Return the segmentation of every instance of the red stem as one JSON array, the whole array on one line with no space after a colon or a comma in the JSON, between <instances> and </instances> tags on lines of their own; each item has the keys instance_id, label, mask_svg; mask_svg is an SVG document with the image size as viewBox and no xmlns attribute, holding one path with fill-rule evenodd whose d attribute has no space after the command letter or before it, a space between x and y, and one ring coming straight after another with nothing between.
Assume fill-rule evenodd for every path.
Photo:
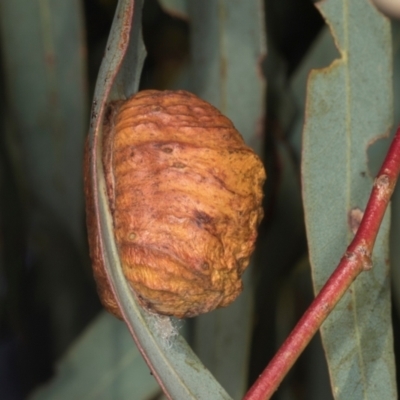
<instances>
[{"instance_id":1,"label":"red stem","mask_svg":"<svg viewBox=\"0 0 400 400\"><path fill-rule=\"evenodd\" d=\"M399 127L376 179L363 217L355 237L348 247L339 264L333 273L269 364L245 396L244 400L261 400L269 399L277 389L279 385L311 339L358 275L363 271L373 267L370 258L377 234L400 172L400 127Z\"/></svg>"}]
</instances>

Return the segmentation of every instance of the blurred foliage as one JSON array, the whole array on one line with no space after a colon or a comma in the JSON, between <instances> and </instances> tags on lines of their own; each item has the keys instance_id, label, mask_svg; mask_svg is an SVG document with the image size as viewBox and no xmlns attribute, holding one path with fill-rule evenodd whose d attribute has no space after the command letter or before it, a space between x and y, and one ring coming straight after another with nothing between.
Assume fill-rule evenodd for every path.
<instances>
[{"instance_id":1,"label":"blurred foliage","mask_svg":"<svg viewBox=\"0 0 400 400\"><path fill-rule=\"evenodd\" d=\"M99 313L101 309L91 276L85 233L80 167L92 95L117 0L92 0L60 2L18 0L4 0L0 5L0 194L0 397L5 400L24 399L42 384L48 385L35 394L43 399L68 398L70 392L81 398L99 398L97 381L101 382L117 398L151 399L157 391L147 369L136 353L123 325ZM306 81L310 69L324 67L339 55L320 14L311 0L265 0L268 56L261 66L267 81L265 123L262 151L268 173L265 201L265 217L260 230L252 277L255 284L255 311L251 320L252 336L249 365L244 381L253 382L306 308L313 296L307 250L300 180L301 134L304 120ZM143 32L148 54L142 75L141 88L183 88L192 86L190 71L192 30L190 20L176 18L154 0L146 0L143 18ZM324 353L318 336L306 350L274 398L279 400L328 398L332 397ZM399 348L400 283L398 246L392 244L394 303L393 321L395 334L395 350ZM399 124L400 22L393 22L394 63L395 123ZM46 99L43 113L29 120L29 102L39 106L41 97ZM397 243L399 232L398 212L393 213L392 243ZM196 323L191 320L184 323L190 343L196 336ZM112 353L102 353L102 349L115 345L116 341L122 345ZM134 387L142 383L149 391L135 394ZM132 357L119 364L120 356L132 350ZM235 363L235 353L225 354L227 362ZM392 209L397 210L400 200L398 189ZM60 181L51 178L51 172L59 172ZM56 169L60 158L65 163L62 170ZM59 191L64 178L67 192ZM66 204L57 209L51 202ZM93 365L105 366L95 371ZM61 60L66 70L59 68ZM92 320L92 325L81 333Z\"/></svg>"}]
</instances>

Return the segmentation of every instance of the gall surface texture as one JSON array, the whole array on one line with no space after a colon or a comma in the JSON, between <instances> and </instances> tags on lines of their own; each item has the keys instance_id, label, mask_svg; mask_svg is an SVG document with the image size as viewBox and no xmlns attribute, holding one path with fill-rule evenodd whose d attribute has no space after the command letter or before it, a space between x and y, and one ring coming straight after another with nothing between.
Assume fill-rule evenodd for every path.
<instances>
[{"instance_id":1,"label":"gall surface texture","mask_svg":"<svg viewBox=\"0 0 400 400\"><path fill-rule=\"evenodd\" d=\"M192 94L182 91L161 91L147 90L139 93L127 100L112 105L104 127L103 158L110 207L113 218L115 236L124 273L142 306L149 311L181 318L190 317L229 305L242 291L241 277L248 264L254 248L258 226L262 218L262 187L266 176L262 163L258 157L245 143L233 124L214 107ZM94 263L95 274L102 301L108 310L121 316L101 263Z\"/></svg>"}]
</instances>

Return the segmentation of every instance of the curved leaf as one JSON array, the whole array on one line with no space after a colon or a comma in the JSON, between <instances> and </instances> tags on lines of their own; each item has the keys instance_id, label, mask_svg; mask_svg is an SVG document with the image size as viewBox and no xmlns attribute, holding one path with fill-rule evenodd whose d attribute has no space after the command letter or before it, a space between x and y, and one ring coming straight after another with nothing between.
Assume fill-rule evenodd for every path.
<instances>
[{"instance_id":1,"label":"curved leaf","mask_svg":"<svg viewBox=\"0 0 400 400\"><path fill-rule=\"evenodd\" d=\"M172 399L230 399L225 391L199 361L182 337L178 336L172 340L166 340L160 324L160 318L145 311L138 305L122 271L114 238L112 220L106 195L104 176L100 154L101 149L102 125L106 104L111 100L126 98L137 91L142 66L145 54L141 33L141 12L143 1L121 0L118 4L104 59L99 74L93 103L91 129L89 134L90 166L90 184L95 211L95 219L99 234L99 244L109 280L127 325L140 351L166 394ZM171 329L171 321L167 318L163 318L162 323L166 329Z\"/></svg>"},{"instance_id":2,"label":"curved leaf","mask_svg":"<svg viewBox=\"0 0 400 400\"><path fill-rule=\"evenodd\" d=\"M389 22L368 2L363 0L349 0L337 1L327 0L318 5L331 29L341 57L326 68L312 72L309 77L303 143L302 178L307 232L315 292L321 288L337 264L352 236L349 221L351 209L364 208L372 185L368 172L367 155L368 146L388 130L392 120L391 43ZM336 399L397 399L392 337L390 293L388 275L388 216L387 214L377 240L373 257L374 269L358 277L348 292L321 328L323 342L328 362L333 392Z\"/></svg>"}]
</instances>

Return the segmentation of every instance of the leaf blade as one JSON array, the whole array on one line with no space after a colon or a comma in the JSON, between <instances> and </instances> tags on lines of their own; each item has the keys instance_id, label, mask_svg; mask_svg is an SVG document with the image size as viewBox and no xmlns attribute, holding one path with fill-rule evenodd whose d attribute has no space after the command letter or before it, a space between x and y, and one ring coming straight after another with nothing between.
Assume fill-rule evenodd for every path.
<instances>
[{"instance_id":1,"label":"leaf blade","mask_svg":"<svg viewBox=\"0 0 400 400\"><path fill-rule=\"evenodd\" d=\"M113 232L113 224L108 202L101 156L102 125L106 107L109 101L124 99L137 91L145 54L141 33L141 11L144 1L120 0L118 4L104 59L98 77L93 104L91 129L89 135L89 167L90 175L87 182L90 207L99 235L95 245L104 265L110 285L132 336L146 361L151 368L155 377L168 397L175 399L229 399L228 395L201 363L181 336L177 336L170 342L163 337L159 323L161 317L157 317L143 310L137 303L133 293L123 274ZM168 318L163 318L163 324L172 324Z\"/></svg>"},{"instance_id":2,"label":"leaf blade","mask_svg":"<svg viewBox=\"0 0 400 400\"><path fill-rule=\"evenodd\" d=\"M352 236L348 223L349 214L352 209L365 207L372 181L367 179L368 169L366 152L369 145L389 129L392 115L391 90L390 24L370 4L360 0L337 2L328 0L318 6L331 29L341 56L328 67L319 71L312 71L309 78L306 111L306 119L303 134L303 159L302 164L303 192L308 240L314 285L314 290L318 292L338 262ZM321 332L330 372L332 388L336 399L358 399L397 398L394 371L390 308L390 289L387 278L388 214L379 234L373 256L374 270L360 276L321 328Z\"/></svg>"}]
</instances>

